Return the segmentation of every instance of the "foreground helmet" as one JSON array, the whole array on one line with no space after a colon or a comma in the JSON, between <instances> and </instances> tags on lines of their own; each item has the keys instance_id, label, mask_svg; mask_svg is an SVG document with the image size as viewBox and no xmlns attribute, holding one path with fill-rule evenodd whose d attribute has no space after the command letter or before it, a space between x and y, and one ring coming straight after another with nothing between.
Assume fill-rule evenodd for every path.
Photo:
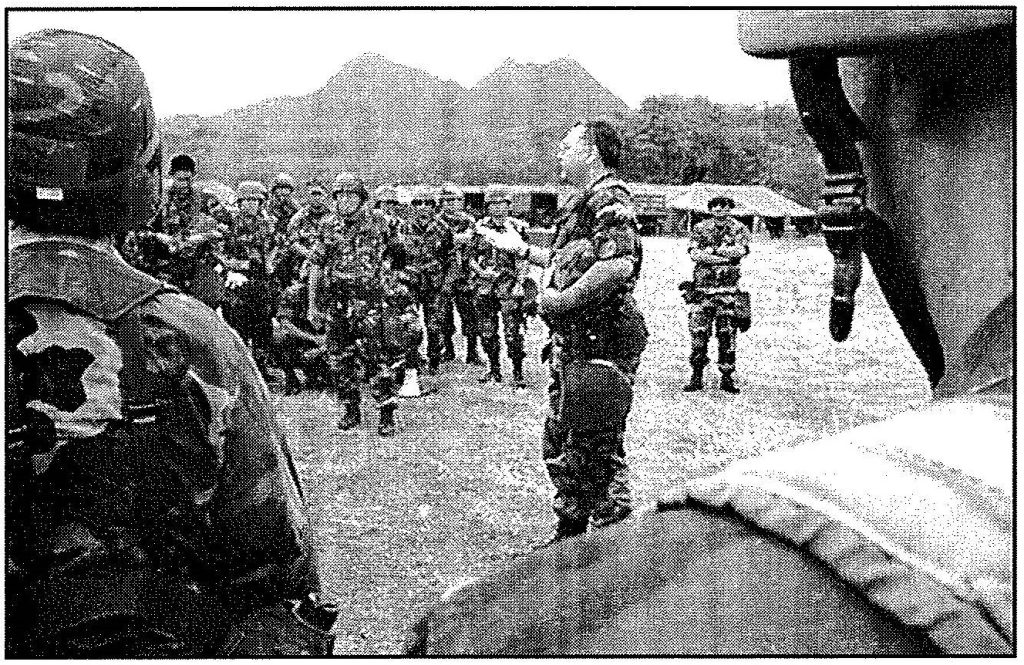
<instances>
[{"instance_id":1,"label":"foreground helmet","mask_svg":"<svg viewBox=\"0 0 1024 665\"><path fill-rule=\"evenodd\" d=\"M463 200L464 196L462 191L459 187L452 183L446 183L440 187L440 193L439 197L441 201L445 201L452 200L459 201Z\"/></svg>"},{"instance_id":2,"label":"foreground helmet","mask_svg":"<svg viewBox=\"0 0 1024 665\"><path fill-rule=\"evenodd\" d=\"M72 31L47 29L16 38L8 47L8 138L6 196L8 215L15 223L50 232L95 236L114 234L140 228L151 220L158 209L162 191L160 142L146 80L136 60L125 51L104 39Z\"/></svg>"},{"instance_id":3,"label":"foreground helmet","mask_svg":"<svg viewBox=\"0 0 1024 665\"><path fill-rule=\"evenodd\" d=\"M266 188L261 182L255 181L241 181L237 188L236 201L249 200L258 200L262 202L266 201L268 197L268 193Z\"/></svg>"},{"instance_id":4,"label":"foreground helmet","mask_svg":"<svg viewBox=\"0 0 1024 665\"><path fill-rule=\"evenodd\" d=\"M511 196L509 191L506 187L493 185L491 185L485 188L484 197L484 205L499 202L506 202L511 203Z\"/></svg>"},{"instance_id":5,"label":"foreground helmet","mask_svg":"<svg viewBox=\"0 0 1024 665\"><path fill-rule=\"evenodd\" d=\"M955 235L968 218L974 228L987 223L997 233L1012 226L1012 204L1002 193L1011 190L1012 135L1004 119L1012 114L1013 11L1009 9L959 9L942 10L794 11L760 10L741 13L739 25L740 46L753 56L789 59L791 86L801 122L820 153L826 176L817 218L835 263L829 325L833 338L841 342L850 334L864 255L868 258L877 282L934 387L948 368L933 314L944 313L937 303L931 311L922 284L934 285L938 276L924 274L917 264L922 257L908 254L930 248L917 227L923 220L936 230L927 236ZM948 280L979 284L975 295L993 297L1007 284L1012 263L982 271L970 281L956 275ZM956 365L961 363L953 335L944 332ZM941 270L946 259L925 259L925 267ZM984 166L971 160L977 154L991 155ZM957 320L954 328L967 331L975 324ZM869 180L880 193L869 196ZM955 160L963 164L943 170Z\"/></svg>"},{"instance_id":6,"label":"foreground helmet","mask_svg":"<svg viewBox=\"0 0 1024 665\"><path fill-rule=\"evenodd\" d=\"M335 179L332 191L333 196L343 193L356 193L364 202L368 197L368 193L362 180L352 173L341 173Z\"/></svg>"},{"instance_id":7,"label":"foreground helmet","mask_svg":"<svg viewBox=\"0 0 1024 665\"><path fill-rule=\"evenodd\" d=\"M280 173L274 179L271 186L271 191L275 190L278 188L287 188L294 192L296 189L296 185L294 180L290 174L286 173Z\"/></svg>"}]
</instances>

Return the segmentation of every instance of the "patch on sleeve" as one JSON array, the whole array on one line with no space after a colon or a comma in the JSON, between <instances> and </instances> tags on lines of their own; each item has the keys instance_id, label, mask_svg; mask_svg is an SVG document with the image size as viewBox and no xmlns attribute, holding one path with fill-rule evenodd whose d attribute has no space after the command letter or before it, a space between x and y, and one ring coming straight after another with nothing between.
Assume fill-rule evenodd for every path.
<instances>
[{"instance_id":1,"label":"patch on sleeve","mask_svg":"<svg viewBox=\"0 0 1024 665\"><path fill-rule=\"evenodd\" d=\"M601 260L624 256L630 256L636 254L636 238L632 228L619 226L605 230L596 234L594 240L596 257Z\"/></svg>"},{"instance_id":2,"label":"patch on sleeve","mask_svg":"<svg viewBox=\"0 0 1024 665\"><path fill-rule=\"evenodd\" d=\"M103 323L96 319L71 313L59 305L41 302L25 308L38 324L37 329L18 343L18 348L33 365L35 393L27 405L52 419L59 434L73 438L95 436L104 430L107 422L122 419L122 403L119 374L123 363L122 355Z\"/></svg>"}]
</instances>

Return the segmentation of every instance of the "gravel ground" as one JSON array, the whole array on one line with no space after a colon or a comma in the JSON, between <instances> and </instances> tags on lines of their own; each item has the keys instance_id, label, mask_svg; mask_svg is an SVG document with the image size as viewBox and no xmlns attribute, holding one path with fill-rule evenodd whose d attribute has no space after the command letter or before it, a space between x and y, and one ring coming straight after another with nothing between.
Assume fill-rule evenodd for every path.
<instances>
[{"instance_id":1,"label":"gravel ground","mask_svg":"<svg viewBox=\"0 0 1024 665\"><path fill-rule=\"evenodd\" d=\"M399 651L406 628L454 583L488 573L549 535L553 520L547 502L552 491L540 459L540 437L546 374L537 357L545 334L542 323L530 321L526 372L532 386L524 391L475 381L480 370L449 362L437 381L438 393L418 400L403 400L398 413L399 434L389 440L376 437L375 417L367 401L366 424L351 433L336 430L337 408L330 395L310 391L294 397L277 396L279 410L300 469L321 554L323 583L343 607L337 625L337 654L390 654ZM730 461L885 418L928 399L927 382L866 267L852 336L839 346L828 337L826 319L832 263L820 237L771 239L757 237L744 264L743 284L753 295L754 324L739 340L737 380L743 392L733 397L717 390L716 372L709 366L705 376L712 389L691 395L680 390L689 376L686 311L675 285L692 271L683 239L645 238L645 266L636 292L652 333L636 382L636 396L627 431L627 445L637 505L647 505L688 478L710 474Z\"/></svg>"}]
</instances>

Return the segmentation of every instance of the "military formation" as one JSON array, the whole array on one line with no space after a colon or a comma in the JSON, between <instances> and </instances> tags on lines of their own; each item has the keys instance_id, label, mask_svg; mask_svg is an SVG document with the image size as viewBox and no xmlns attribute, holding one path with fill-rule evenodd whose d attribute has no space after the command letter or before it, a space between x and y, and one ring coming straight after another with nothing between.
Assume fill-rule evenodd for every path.
<instances>
[{"instance_id":1,"label":"military formation","mask_svg":"<svg viewBox=\"0 0 1024 665\"><path fill-rule=\"evenodd\" d=\"M445 363L455 362L456 311L465 341L465 364L487 365L480 382L501 382L501 331L512 369L513 387L526 388L522 364L526 356L524 338L528 315L536 315L537 287L528 262L493 247L477 234L478 222L491 229L512 229L525 238L526 223L509 215L511 199L506 187L488 186L485 197L487 214L480 222L464 210L462 191L456 186L402 188L404 202L395 186L385 185L370 193L360 178L350 173L339 174L330 186L314 178L305 184L305 199L300 205L295 178L282 172L267 185L254 180L240 181L233 192L208 188L200 190L195 182L196 162L186 154L171 159L171 183L159 215L147 226L124 236L120 250L131 265L190 294L220 313L250 350L263 377L270 382L283 374L283 393L296 394L305 389L333 389L338 399L340 430L350 430L362 423L362 385L368 384L379 415L378 434L393 436L398 398L422 396L421 377L437 377Z\"/></svg>"},{"instance_id":2,"label":"military formation","mask_svg":"<svg viewBox=\"0 0 1024 665\"><path fill-rule=\"evenodd\" d=\"M792 51L794 96L828 172L820 220L835 264L829 330L838 342L850 335L863 253L937 396L955 398L929 407L923 425L887 424L793 454L788 449L696 483L652 512L610 530L633 512L625 430L649 330L634 293L644 262L631 193L617 175L623 144L611 121L599 118L570 127L557 151L563 177L579 194L559 211L551 246L532 245L504 187L488 186L480 220L466 213L458 186L368 189L352 172L299 185L285 172L267 183L243 179L234 190L196 182L197 163L187 154L169 160L170 184L163 193L162 151L145 78L133 56L103 39L66 30L42 30L9 44L8 153L9 281L5 317L5 655L22 658L315 656L331 653L338 607L323 595L299 476L266 386L281 372L285 394L328 388L337 398L339 430L362 425L364 386L368 386L379 436L393 436L400 398L421 395L420 377L435 377L456 359L456 313L465 342L465 364L482 366L481 383L503 384L503 348L515 388L524 388L525 330L536 315L550 334L541 354L550 371L541 455L553 486L554 535L510 573L455 589L414 629L413 652L757 652L769 646L830 651L1004 653L1012 651L1009 503L1010 480L985 468L1008 468L1013 390L1013 289L1010 244L984 245L1012 226L1011 158L1011 121L1012 85L987 75L989 63L1011 63L1010 17L997 16L986 41L973 42L973 27L958 43L976 66L955 70L960 51L934 50L925 73L948 72L938 90L991 94L979 103L997 132L965 125L956 138L965 144L988 140L991 151L961 165L991 204L979 212L975 193L955 189L934 197L931 160L908 168L890 130L913 127L876 116L897 89L903 107L942 116L949 104L891 84L915 80L913 59L861 63L856 81L878 77L859 110L886 141L860 159L858 115L832 102L844 98L836 58L807 57L806 43L752 42L747 50L775 57ZM722 392L736 394L736 335L750 327L750 294L740 288L740 264L750 251L750 231L730 215L734 201L718 196L689 239L694 279L682 283L691 340L689 393L702 390L713 332ZM931 208L919 211L868 207L866 179L876 173L911 174L896 188ZM877 480L880 459L869 447L893 447L887 478L919 468L909 485L932 483L918 496ZM977 241L962 248L912 235L934 219ZM901 560L881 548L876 561L832 552L835 532L860 555L896 541ZM670 617L671 630L616 618L639 607L644 617ZM959 454L964 434L982 431L969 460ZM792 39L773 14L760 31ZM947 494L920 510L900 511L907 501ZM866 453L872 464L835 466L844 447L854 462ZM996 267L969 280L959 279L979 264ZM936 274L912 275L915 256ZM864 516L889 529L880 540ZM614 620L592 621L595 606ZM801 602L817 612L792 614ZM866 45L841 42L856 55Z\"/></svg>"}]
</instances>

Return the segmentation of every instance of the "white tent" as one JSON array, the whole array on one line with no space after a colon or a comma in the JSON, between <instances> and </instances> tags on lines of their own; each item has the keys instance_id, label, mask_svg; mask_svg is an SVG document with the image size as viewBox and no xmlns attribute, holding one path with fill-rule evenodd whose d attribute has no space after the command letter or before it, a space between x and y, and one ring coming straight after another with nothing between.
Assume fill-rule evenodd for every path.
<instances>
[{"instance_id":1,"label":"white tent","mask_svg":"<svg viewBox=\"0 0 1024 665\"><path fill-rule=\"evenodd\" d=\"M764 186L756 185L723 185L703 183L695 183L684 188L685 191L667 199L668 207L683 211L707 213L707 204L710 199L721 196L731 197L737 205L732 214L739 216L778 217L807 217L814 216L815 212Z\"/></svg>"}]
</instances>

